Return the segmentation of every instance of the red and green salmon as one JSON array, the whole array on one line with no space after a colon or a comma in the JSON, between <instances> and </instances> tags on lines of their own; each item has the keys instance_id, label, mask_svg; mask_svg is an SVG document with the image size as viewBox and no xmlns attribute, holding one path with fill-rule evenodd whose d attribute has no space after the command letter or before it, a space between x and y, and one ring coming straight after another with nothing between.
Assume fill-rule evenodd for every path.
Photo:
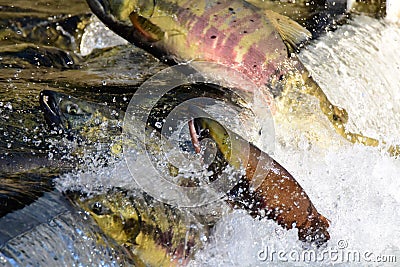
<instances>
[{"instance_id":1,"label":"red and green salmon","mask_svg":"<svg viewBox=\"0 0 400 267\"><path fill-rule=\"evenodd\" d=\"M346 110L333 105L302 64L297 58L294 53L302 43L311 37L310 33L304 28L289 18L269 10L265 10L253 5L256 0L252 0L252 4L241 0L226 0L214 1L199 0L195 1L185 0L159 0L155 1L139 0L87 0L88 4L96 15L112 30L137 46L149 52L160 59L170 64L184 63L194 61L204 61L221 64L237 71L246 76L258 86L266 103L272 107L274 102L272 96L280 95L283 90L293 90L293 83L297 84L295 90L315 96L319 101L320 108L332 124L337 133L353 143L361 143L374 146L380 144L377 140L347 131L345 127L348 117Z\"/></svg>"},{"instance_id":2,"label":"red and green salmon","mask_svg":"<svg viewBox=\"0 0 400 267\"><path fill-rule=\"evenodd\" d=\"M273 106L273 97L280 95L283 90L294 90L314 96L318 99L321 111L325 114L337 132L351 142L377 146L379 141L346 130L345 125L349 117L345 110L333 105L302 64L297 58L295 54L301 44L311 38L311 34L304 28L289 18L269 10L263 9L243 0L156 0L86 0L92 10L109 28L129 41L169 64L187 63L193 61L203 61L220 64L232 69L248 77L260 90L266 103ZM328 221L318 213L306 194L292 176L280 165L274 161L274 165L266 175L257 192L252 197L261 200L259 209L266 209L267 215L286 228L291 228L294 223L299 230L299 238L303 240L318 239L323 242L329 239L328 228ZM252 173L260 155L269 156L251 145L252 150L246 171L247 183L252 183ZM285 203L282 207L270 195L277 195ZM274 215L268 212L277 208L284 213ZM280 189L279 181L285 181ZM214 139L220 138L217 134Z\"/></svg>"}]
</instances>

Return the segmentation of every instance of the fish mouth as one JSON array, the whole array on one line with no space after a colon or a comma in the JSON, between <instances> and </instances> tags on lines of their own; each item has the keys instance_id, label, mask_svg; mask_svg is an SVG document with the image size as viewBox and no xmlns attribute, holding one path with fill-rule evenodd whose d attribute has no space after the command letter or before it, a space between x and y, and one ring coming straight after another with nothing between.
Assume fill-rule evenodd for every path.
<instances>
[{"instance_id":1,"label":"fish mouth","mask_svg":"<svg viewBox=\"0 0 400 267\"><path fill-rule=\"evenodd\" d=\"M141 48L152 54L156 57L165 61L170 64L176 64L175 59L171 59L169 53L167 53L161 48L155 45L154 41L146 39L140 31L135 28L130 19L117 19L121 11L113 11L108 0L86 0L90 8L95 15L111 30L129 42L135 45L136 47ZM131 15L134 11L132 8Z\"/></svg>"},{"instance_id":2,"label":"fish mouth","mask_svg":"<svg viewBox=\"0 0 400 267\"><path fill-rule=\"evenodd\" d=\"M201 150L199 136L200 138L201 131L199 127L199 123L197 119L191 119L188 123L189 127L189 131L191 139L194 149L196 153L200 153Z\"/></svg>"},{"instance_id":3,"label":"fish mouth","mask_svg":"<svg viewBox=\"0 0 400 267\"><path fill-rule=\"evenodd\" d=\"M41 92L40 93L39 99L40 105L44 113L44 116L47 123L50 127L58 128L61 127L63 128L62 125L61 113L59 105L59 99L56 94L55 92L49 90L45 90Z\"/></svg>"},{"instance_id":4,"label":"fish mouth","mask_svg":"<svg viewBox=\"0 0 400 267\"><path fill-rule=\"evenodd\" d=\"M191 119L188 123L189 127L189 132L194 149L196 153L200 153L201 150L200 141L208 137L209 137L209 130L210 129L206 128L205 122L203 118L193 118L195 119Z\"/></svg>"},{"instance_id":5,"label":"fish mouth","mask_svg":"<svg viewBox=\"0 0 400 267\"><path fill-rule=\"evenodd\" d=\"M132 43L135 41L136 35L132 26L117 19L112 13L109 2L106 0L86 0L90 8L95 15L110 29L122 37Z\"/></svg>"},{"instance_id":6,"label":"fish mouth","mask_svg":"<svg viewBox=\"0 0 400 267\"><path fill-rule=\"evenodd\" d=\"M102 15L104 18L110 10L108 2L103 0L87 0L87 2L90 8L97 16Z\"/></svg>"}]
</instances>

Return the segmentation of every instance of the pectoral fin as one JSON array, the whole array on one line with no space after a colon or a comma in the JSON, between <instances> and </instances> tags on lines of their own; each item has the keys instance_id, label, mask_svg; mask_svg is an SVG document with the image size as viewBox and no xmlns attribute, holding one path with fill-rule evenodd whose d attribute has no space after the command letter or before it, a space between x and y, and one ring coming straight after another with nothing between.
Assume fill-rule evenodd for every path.
<instances>
[{"instance_id":1,"label":"pectoral fin","mask_svg":"<svg viewBox=\"0 0 400 267\"><path fill-rule=\"evenodd\" d=\"M270 10L264 10L265 15L271 23L275 28L283 40L288 49L290 53L299 51L299 46L307 40L311 39L312 35L309 31L300 25L296 22L287 17Z\"/></svg>"}]
</instances>

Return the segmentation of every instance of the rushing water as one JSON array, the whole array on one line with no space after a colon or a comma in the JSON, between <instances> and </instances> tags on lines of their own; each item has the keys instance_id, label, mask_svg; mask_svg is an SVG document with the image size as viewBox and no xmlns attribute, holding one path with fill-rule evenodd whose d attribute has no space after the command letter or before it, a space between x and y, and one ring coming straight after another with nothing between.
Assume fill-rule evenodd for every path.
<instances>
[{"instance_id":1,"label":"rushing water","mask_svg":"<svg viewBox=\"0 0 400 267\"><path fill-rule=\"evenodd\" d=\"M331 238L326 247L317 252L318 260L309 259L302 249L293 230L285 232L271 222L254 221L246 215L240 212L229 215L218 225L214 238L206 250L199 255L198 266L221 264L225 266L266 266L273 265L304 266L324 266L328 263L340 266L358 265L396 266L396 263L389 263L391 257L377 257L394 255L399 263L400 247L400 231L397 226L400 219L400 162L375 148L347 144L339 146L331 140L335 139L334 134L329 136L329 142L316 139L312 141L305 136L307 118L298 118L304 122L298 124L297 128L292 129L276 127L277 141L274 155L298 180L321 212L331 220ZM386 23L365 17L356 17L351 23L340 28L315 41L299 54L302 60L334 103L348 110L352 129L389 142L399 143L400 123L398 119L400 90L400 55L398 49L400 42L400 30L398 25Z\"/></svg>"},{"instance_id":2,"label":"rushing water","mask_svg":"<svg viewBox=\"0 0 400 267\"><path fill-rule=\"evenodd\" d=\"M268 220L256 221L241 210L223 216L216 226L205 248L197 253L193 266L265 266L269 265L310 266L331 264L339 266L348 266L353 264L395 266L390 260L400 262L400 232L397 225L400 220L400 160L391 157L382 149L346 143L323 120L319 121L307 113L290 116L290 123L284 118L278 118L275 128L276 138L274 157L298 180L320 212L331 220L331 239L326 246L315 252L318 259L314 261L313 254L298 241L296 230L286 231L273 222ZM3 8L0 60L0 126L3 172L10 154L21 153L48 154L57 139L46 129L38 104L38 93L44 89L52 89L117 107L126 106L134 88L146 78L164 67L152 57L129 45L124 45L90 53L93 48L117 44L121 41L112 37L115 42L104 44L110 40L109 33L91 23L80 35L68 34L62 23L68 17L75 17L84 24L90 22L86 5L81 0L65 6L64 1L53 1L50 8L46 1L38 1L32 6L26 1L19 1L13 7L6 1L0 1ZM400 28L396 25L365 17L356 17L350 23L313 41L301 52L300 57L332 101L348 111L350 130L383 140L389 144L400 144L400 124L396 115L400 112L400 53L397 48L400 44ZM94 172L62 175L57 181L55 187L61 190L73 189L98 190L102 185L131 187L131 173L121 163L107 168L97 166ZM81 218L77 218L64 211L63 215L52 220L51 225L57 225L65 236L61 236L58 243L72 244L71 255L78 255L67 263L79 262L88 247L93 246L92 226L87 230L89 238L85 235L74 237L69 236L71 223L77 232L82 226ZM49 65L39 56L44 50L27 49L25 45L41 42L28 36L19 37L23 32L14 31L15 27L33 20L35 26L56 20L60 22L54 28L59 35L69 40L41 44L54 61ZM113 252L96 250L85 260L89 261L101 255L113 256ZM67 16L53 16L54 6L58 6ZM39 228L35 238L49 238ZM19 51L9 45L15 43L24 45ZM9 243L7 247L18 248L18 244ZM74 251L78 245L82 245L82 251ZM51 50L48 46L59 47L61 50ZM22 17L29 17L27 21L17 21ZM260 140L259 147L268 146ZM56 139L49 144L49 138ZM22 242L16 239L12 242Z\"/></svg>"}]
</instances>

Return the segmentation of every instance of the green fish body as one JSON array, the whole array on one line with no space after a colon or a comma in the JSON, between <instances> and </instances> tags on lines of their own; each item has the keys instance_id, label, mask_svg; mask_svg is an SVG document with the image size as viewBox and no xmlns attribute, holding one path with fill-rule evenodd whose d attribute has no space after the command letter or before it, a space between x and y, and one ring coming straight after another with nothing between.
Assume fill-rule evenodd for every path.
<instances>
[{"instance_id":1,"label":"green fish body","mask_svg":"<svg viewBox=\"0 0 400 267\"><path fill-rule=\"evenodd\" d=\"M199 222L195 216L188 210L178 208L161 202L144 193L140 190L131 188L128 190L114 187L104 193L100 193L88 196L76 191L67 192L69 199L79 208L90 214L104 233L122 247L138 266L161 266L181 266L186 264L203 245L203 241L207 239L208 231L206 226ZM97 154L102 155L101 161L105 165L110 164L116 159L120 161L122 156L122 119L125 113L101 104L85 101L66 94L46 90L41 92L40 101L46 119L49 125L55 129L64 131L65 135L81 145L69 152L70 158L78 170L84 169L87 162L80 163L79 160L73 160L81 157L81 149L98 160ZM130 136L132 143L129 147L133 149L140 154L147 152L159 160L165 160L159 157L161 144L150 138L147 143L141 143L134 129L144 127L145 123L136 121L138 124L132 125L133 129ZM177 171L171 164L165 168L171 173ZM156 134L150 127L147 132L148 136ZM132 177L126 177L132 179L131 183L135 183Z\"/></svg>"},{"instance_id":2,"label":"green fish body","mask_svg":"<svg viewBox=\"0 0 400 267\"><path fill-rule=\"evenodd\" d=\"M208 235L206 227L199 223L195 217L189 211L177 208L160 202L139 191L124 191L115 189L103 194L90 197L77 197L77 194L71 196L74 202L78 206L91 215L105 234L113 239L120 245L126 248L135 262L142 262L146 266L181 266L186 265L191 258L193 258L194 252L201 248Z\"/></svg>"}]
</instances>

